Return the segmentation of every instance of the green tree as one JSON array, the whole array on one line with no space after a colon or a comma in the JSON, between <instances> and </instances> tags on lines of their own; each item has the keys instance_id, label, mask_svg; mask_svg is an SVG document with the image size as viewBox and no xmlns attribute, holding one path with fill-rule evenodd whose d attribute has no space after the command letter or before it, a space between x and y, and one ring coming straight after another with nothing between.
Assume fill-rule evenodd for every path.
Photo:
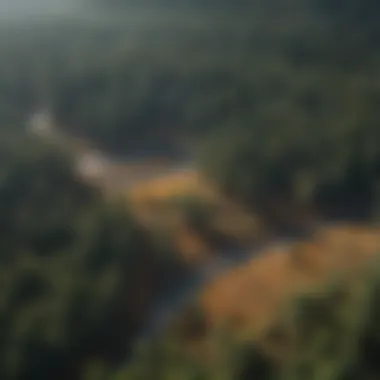
<instances>
[{"instance_id":1,"label":"green tree","mask_svg":"<svg viewBox=\"0 0 380 380\"><path fill-rule=\"evenodd\" d=\"M128 214L124 204L112 206L104 201L100 193L79 180L74 173L70 159L55 149L28 138L2 138L0 146L1 165L0 202L1 226L0 239L1 251L0 290L1 327L0 338L1 378L18 380L41 379L79 378L88 359L99 358L109 364L123 358L141 320L143 311L137 307L144 303L136 289L142 286L149 286L149 278L154 275L148 269L148 263L154 263L153 252L144 233Z\"/></svg>"}]
</instances>

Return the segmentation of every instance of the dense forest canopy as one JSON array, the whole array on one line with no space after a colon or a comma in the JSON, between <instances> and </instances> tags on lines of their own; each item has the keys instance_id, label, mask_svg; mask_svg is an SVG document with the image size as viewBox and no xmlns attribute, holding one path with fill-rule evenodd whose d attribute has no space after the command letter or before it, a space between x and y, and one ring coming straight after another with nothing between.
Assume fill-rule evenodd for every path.
<instances>
[{"instance_id":1,"label":"dense forest canopy","mask_svg":"<svg viewBox=\"0 0 380 380\"><path fill-rule=\"evenodd\" d=\"M153 247L144 231L133 219L124 203L112 205L105 201L98 190L88 186L79 180L73 170L71 159L54 146L48 146L31 137L6 137L2 136L0 147L0 226L1 269L0 314L1 318L0 345L0 378L5 379L80 379L88 361L96 358L109 364L125 359L131 342L140 328L150 299L163 281L157 282L162 275L169 278L181 268L158 247ZM146 289L140 294L139 287Z\"/></svg>"},{"instance_id":2,"label":"dense forest canopy","mask_svg":"<svg viewBox=\"0 0 380 380\"><path fill-rule=\"evenodd\" d=\"M259 130L274 122L268 119L276 112L287 128L308 129L320 119L320 123L331 125L335 117L353 119L347 112L355 112L349 103L357 100L339 96L355 85L376 103L376 84L369 79L376 75L377 59L375 40L363 35L351 22L355 17L367 32L369 16L376 14L376 4L369 1L361 2L358 10L350 3L328 2L300 1L282 2L274 0L270 2L257 1L239 3L214 1L212 10L204 10L195 2L186 2L186 10L177 7L177 14L173 14L165 9L151 14L145 10L128 12L127 1L125 17L105 16L98 19L90 9L86 17L64 18L55 22L41 22L8 31L5 25L2 43L2 115L11 119L23 120L39 106L52 109L61 125L74 132L93 138L111 150L126 151L145 144L150 149L174 146L179 135L196 136L203 131L221 127L225 124ZM221 10L221 3L238 10L243 3L249 7L249 12L227 13ZM350 38L344 38L346 27L350 26ZM337 25L344 25L335 31Z\"/></svg>"},{"instance_id":3,"label":"dense forest canopy","mask_svg":"<svg viewBox=\"0 0 380 380\"><path fill-rule=\"evenodd\" d=\"M312 204L329 216L346 217L347 213L368 217L375 201L379 166L378 128L380 96L379 83L379 28L377 20L379 5L374 1L284 1L280 0L186 2L154 2L146 0L132 7L131 1L120 2L116 8L108 1L85 2L77 15L35 19L23 23L5 22L0 25L0 119L4 121L3 127L22 128L33 113L42 110L51 112L60 126L69 133L89 139L109 152L125 156L146 153L183 157L184 145L196 146L201 170L225 192L257 208L259 203L266 213L272 198L281 195L289 203Z\"/></svg>"},{"instance_id":4,"label":"dense forest canopy","mask_svg":"<svg viewBox=\"0 0 380 380\"><path fill-rule=\"evenodd\" d=\"M352 215L369 218L380 201L380 45L379 2L374 0L330 0L173 1L112 1L85 1L77 14L64 13L59 16L31 18L0 22L0 244L1 248L0 293L0 378L21 380L40 379L83 379L84 368L90 359L109 365L123 360L141 317L135 308L139 303L139 278L158 289L156 280L182 274L179 264L160 247L153 246L146 234L126 211L124 205L112 206L93 188L78 181L68 156L30 137L19 137L31 115L41 110L52 113L59 127L72 135L83 137L111 153L132 155L141 150L169 155L183 151L182 142L196 147L200 170L225 193L266 214L275 198L291 206L314 207L329 217L346 218ZM378 274L367 306L371 309L369 329L356 336L360 350L355 371L344 379L363 380L362 373L379 374L375 361L365 356L378 348L377 310ZM248 365L253 360L265 361L249 351L240 376L231 375L223 368L204 369L187 362L188 379L249 379L257 375L257 367ZM156 365L145 359L120 374L120 379L153 378L139 373ZM185 367L174 368L171 350L169 357L161 347L164 380L176 377ZM337 342L352 330L335 331L334 326L346 326L334 317L327 338ZM360 309L355 302L348 302L351 311ZM323 311L330 316L328 296ZM297 377L301 380L313 378L303 372Z\"/></svg>"}]
</instances>

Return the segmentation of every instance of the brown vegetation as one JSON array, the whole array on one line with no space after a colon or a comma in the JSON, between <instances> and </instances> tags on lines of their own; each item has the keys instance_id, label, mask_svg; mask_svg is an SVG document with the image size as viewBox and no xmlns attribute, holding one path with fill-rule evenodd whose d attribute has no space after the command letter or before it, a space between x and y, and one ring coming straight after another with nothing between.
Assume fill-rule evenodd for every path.
<instances>
[{"instance_id":1,"label":"brown vegetation","mask_svg":"<svg viewBox=\"0 0 380 380\"><path fill-rule=\"evenodd\" d=\"M234 327L240 329L251 328L258 334L265 334L267 328L273 325L286 301L296 293L314 289L339 275L356 274L358 268L380 252L380 229L347 225L328 228L319 232L314 238L307 242L295 244L290 247L280 247L263 253L258 257L243 265L217 280L205 290L201 296L201 302L210 325L217 325L221 323L229 323Z\"/></svg>"},{"instance_id":2,"label":"brown vegetation","mask_svg":"<svg viewBox=\"0 0 380 380\"><path fill-rule=\"evenodd\" d=\"M135 214L142 223L148 228L166 230L172 236L176 249L190 262L198 262L211 256L216 247L205 236L188 225L180 208L174 201L177 197L193 197L212 207L212 214L210 218L210 227L216 235L243 244L249 244L263 235L263 231L261 230L255 217L240 206L228 200L217 191L194 170L183 170L149 180L139 182L132 186L128 194Z\"/></svg>"}]
</instances>

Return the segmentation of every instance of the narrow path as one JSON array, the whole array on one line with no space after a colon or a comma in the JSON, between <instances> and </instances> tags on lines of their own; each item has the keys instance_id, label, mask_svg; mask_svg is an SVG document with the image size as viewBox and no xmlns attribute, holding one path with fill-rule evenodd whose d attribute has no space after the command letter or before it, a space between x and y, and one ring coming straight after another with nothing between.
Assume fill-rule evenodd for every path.
<instances>
[{"instance_id":1,"label":"narrow path","mask_svg":"<svg viewBox=\"0 0 380 380\"><path fill-rule=\"evenodd\" d=\"M65 134L60 128L56 126L53 119L48 112L43 111L32 114L25 128L49 143L57 144L68 150L75 158L76 169L79 175L85 180L100 186L108 192L121 194L126 192L134 187L147 181L158 179L163 176L193 170L194 166L190 160L177 162L168 160L163 161L161 157L151 159L143 152L134 156L125 158L112 156L102 151L91 145L88 141Z\"/></svg>"}]
</instances>

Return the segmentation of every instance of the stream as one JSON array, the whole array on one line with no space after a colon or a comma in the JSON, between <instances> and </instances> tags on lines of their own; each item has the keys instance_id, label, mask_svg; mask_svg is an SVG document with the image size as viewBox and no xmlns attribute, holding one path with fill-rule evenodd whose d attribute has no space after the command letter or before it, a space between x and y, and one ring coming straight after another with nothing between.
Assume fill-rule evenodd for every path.
<instances>
[{"instance_id":1,"label":"stream","mask_svg":"<svg viewBox=\"0 0 380 380\"><path fill-rule=\"evenodd\" d=\"M289 249L296 240L291 238L280 238L260 247L231 250L227 250L205 263L182 278L180 283L168 291L158 295L150 311L143 327L137 337L142 340L154 338L164 333L176 317L185 307L190 305L196 300L202 289L207 285L211 283L219 277L233 269L250 261L250 260L263 254L272 248L277 249L281 248L285 250Z\"/></svg>"},{"instance_id":2,"label":"stream","mask_svg":"<svg viewBox=\"0 0 380 380\"><path fill-rule=\"evenodd\" d=\"M253 247L236 249L228 249L221 251L218 255L189 273L174 287L168 291L162 293L157 296L155 301L141 330L137 337L142 340L155 338L164 333L179 313L187 306L191 305L197 298L204 287L216 280L219 277L259 256L267 253L267 252L281 249L286 254L294 244L305 239L309 239L315 231L322 231L323 229L335 227L341 223L338 221L318 221L309 232L292 235L278 236L269 241Z\"/></svg>"}]
</instances>

